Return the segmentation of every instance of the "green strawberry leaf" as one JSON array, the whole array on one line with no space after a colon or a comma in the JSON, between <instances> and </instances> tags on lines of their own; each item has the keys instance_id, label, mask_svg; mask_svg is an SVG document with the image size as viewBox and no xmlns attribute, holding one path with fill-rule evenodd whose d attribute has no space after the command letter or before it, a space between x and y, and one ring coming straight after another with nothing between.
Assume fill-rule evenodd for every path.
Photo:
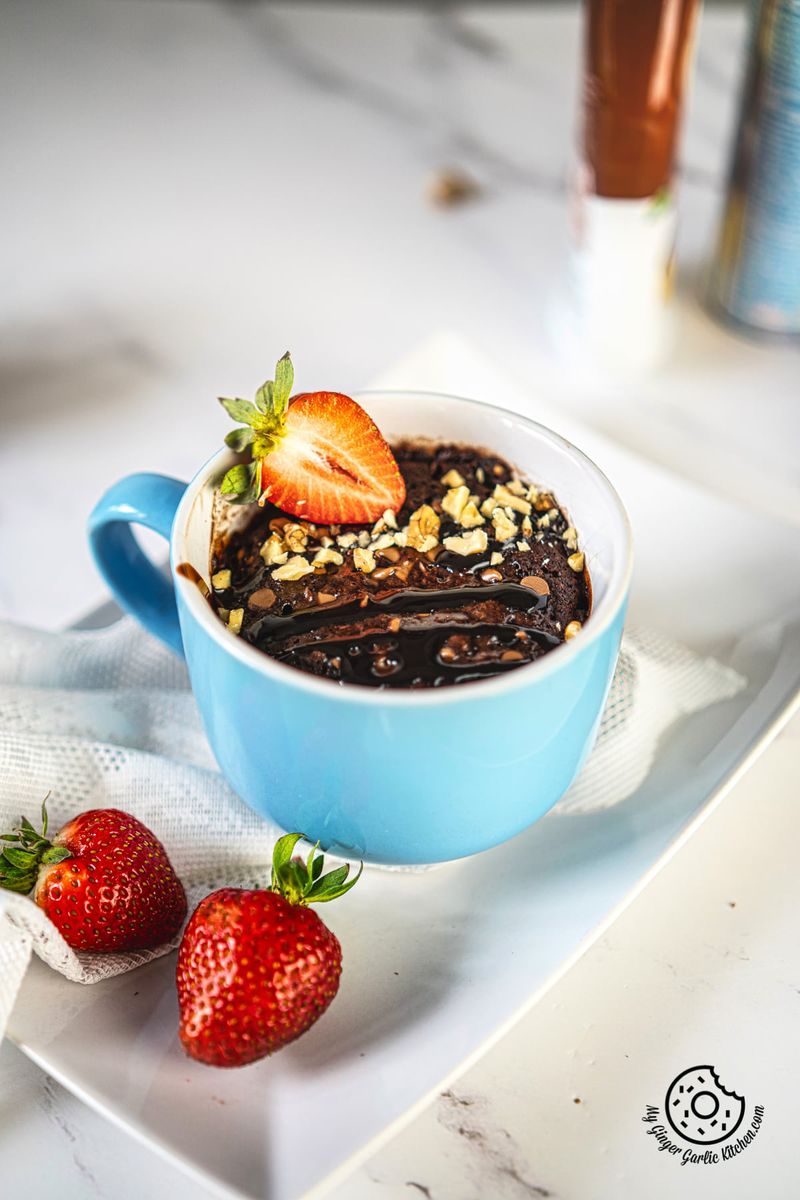
<instances>
[{"instance_id":1,"label":"green strawberry leaf","mask_svg":"<svg viewBox=\"0 0 800 1200\"><path fill-rule=\"evenodd\" d=\"M0 888L24 894L29 893L35 886L40 864L58 862L71 857L70 851L64 846L54 847L44 836L47 826L46 796L42 808L43 833L39 834L28 819L23 816L18 827L9 834L0 835L5 844L0 849Z\"/></svg>"},{"instance_id":2,"label":"green strawberry leaf","mask_svg":"<svg viewBox=\"0 0 800 1200\"><path fill-rule=\"evenodd\" d=\"M28 851L9 846L3 850L2 857L7 863L14 867L24 871L28 871L36 865L38 859L37 855Z\"/></svg>"},{"instance_id":3,"label":"green strawberry leaf","mask_svg":"<svg viewBox=\"0 0 800 1200\"><path fill-rule=\"evenodd\" d=\"M315 844L305 862L294 856L295 847L304 835L298 833L283 835L276 844L273 854L271 889L293 904L303 905L330 901L350 890L359 879L363 869L363 863L354 879L348 879L350 867L347 863L326 874L322 875L324 856L317 853L319 843Z\"/></svg>"},{"instance_id":4,"label":"green strawberry leaf","mask_svg":"<svg viewBox=\"0 0 800 1200\"><path fill-rule=\"evenodd\" d=\"M222 480L220 487L221 493L235 498L234 503L248 503L257 500L259 494L258 477L260 473L256 462L246 464L238 464L228 470Z\"/></svg>"},{"instance_id":5,"label":"green strawberry leaf","mask_svg":"<svg viewBox=\"0 0 800 1200\"><path fill-rule=\"evenodd\" d=\"M225 437L225 444L237 452L243 452L247 446L251 444L255 436L255 431L249 427L238 427L231 430Z\"/></svg>"},{"instance_id":6,"label":"green strawberry leaf","mask_svg":"<svg viewBox=\"0 0 800 1200\"><path fill-rule=\"evenodd\" d=\"M15 873L7 875L0 869L0 888L22 894L26 894L30 893L34 886L36 881L36 873L19 874Z\"/></svg>"},{"instance_id":7,"label":"green strawberry leaf","mask_svg":"<svg viewBox=\"0 0 800 1200\"><path fill-rule=\"evenodd\" d=\"M295 375L288 351L276 364L275 381L267 381L256 392L255 403L238 398L233 399L220 397L220 402L230 417L245 427L230 431L225 438L225 444L238 453L250 452L251 464L238 464L226 473L221 486L223 494L237 498L236 503L250 503L260 499L260 462L280 444L285 432L285 415L289 405ZM246 475L244 469L249 465L250 469Z\"/></svg>"},{"instance_id":8,"label":"green strawberry leaf","mask_svg":"<svg viewBox=\"0 0 800 1200\"><path fill-rule=\"evenodd\" d=\"M276 365L272 402L273 411L279 416L283 416L287 410L292 390L294 378L293 366L288 350Z\"/></svg>"},{"instance_id":9,"label":"green strawberry leaf","mask_svg":"<svg viewBox=\"0 0 800 1200\"><path fill-rule=\"evenodd\" d=\"M346 893L357 883L363 871L363 862L357 874L347 882L350 867L348 863L322 876L306 894L305 899L306 903L317 903L328 902Z\"/></svg>"},{"instance_id":10,"label":"green strawberry leaf","mask_svg":"<svg viewBox=\"0 0 800 1200\"><path fill-rule=\"evenodd\" d=\"M256 405L262 413L268 413L272 411L273 405L273 393L274 385L272 380L266 382L257 390L255 398Z\"/></svg>"},{"instance_id":11,"label":"green strawberry leaf","mask_svg":"<svg viewBox=\"0 0 800 1200\"><path fill-rule=\"evenodd\" d=\"M219 397L219 401L233 420L250 426L255 429L259 427L262 415L252 402L238 398L232 399Z\"/></svg>"},{"instance_id":12,"label":"green strawberry leaf","mask_svg":"<svg viewBox=\"0 0 800 1200\"><path fill-rule=\"evenodd\" d=\"M40 860L42 864L51 864L58 863L73 856L67 847L59 846L52 846L42 854Z\"/></svg>"},{"instance_id":13,"label":"green strawberry leaf","mask_svg":"<svg viewBox=\"0 0 800 1200\"><path fill-rule=\"evenodd\" d=\"M276 843L273 853L273 871L275 875L279 875L282 870L287 864L291 862L295 847L298 841L303 840L303 834L299 833L293 833L282 836Z\"/></svg>"}]
</instances>

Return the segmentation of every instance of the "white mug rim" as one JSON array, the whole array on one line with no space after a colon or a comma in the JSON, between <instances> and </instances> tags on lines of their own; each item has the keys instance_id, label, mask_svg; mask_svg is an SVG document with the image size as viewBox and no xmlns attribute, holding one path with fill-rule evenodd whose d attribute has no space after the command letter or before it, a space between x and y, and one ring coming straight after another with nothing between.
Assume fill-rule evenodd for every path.
<instances>
[{"instance_id":1,"label":"white mug rim","mask_svg":"<svg viewBox=\"0 0 800 1200\"><path fill-rule=\"evenodd\" d=\"M484 401L445 393L412 389L364 389L353 394L354 398L402 398L445 400L489 410L517 422L565 451L595 478L620 519L624 537L622 561L614 570L605 594L591 614L578 638L560 644L540 659L508 673L461 687L418 689L378 689L316 677L277 660L231 633L216 615L196 584L177 572L176 566L189 558L186 548L188 521L197 495L213 475L218 475L236 459L235 453L224 447L203 465L188 485L176 511L170 539L170 567L172 579L191 615L223 650L276 683L303 691L332 702L413 708L476 702L532 685L568 664L570 655L581 654L599 640L618 615L628 593L634 563L630 519L617 492L603 471L578 447L548 427L521 414ZM548 485L558 496L558 483L548 481Z\"/></svg>"}]
</instances>

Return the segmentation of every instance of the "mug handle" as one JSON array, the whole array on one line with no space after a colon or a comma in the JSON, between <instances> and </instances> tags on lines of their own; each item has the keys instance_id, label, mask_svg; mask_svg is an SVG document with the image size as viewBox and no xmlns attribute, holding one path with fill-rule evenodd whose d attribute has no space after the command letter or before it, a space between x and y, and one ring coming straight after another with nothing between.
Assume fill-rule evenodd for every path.
<instances>
[{"instance_id":1,"label":"mug handle","mask_svg":"<svg viewBox=\"0 0 800 1200\"><path fill-rule=\"evenodd\" d=\"M173 582L145 556L129 526L139 524L159 534L169 541L174 517L187 485L178 479L151 473L138 473L123 478L109 488L94 508L88 520L89 543L98 568L117 602L148 630L177 654L184 655Z\"/></svg>"}]
</instances>

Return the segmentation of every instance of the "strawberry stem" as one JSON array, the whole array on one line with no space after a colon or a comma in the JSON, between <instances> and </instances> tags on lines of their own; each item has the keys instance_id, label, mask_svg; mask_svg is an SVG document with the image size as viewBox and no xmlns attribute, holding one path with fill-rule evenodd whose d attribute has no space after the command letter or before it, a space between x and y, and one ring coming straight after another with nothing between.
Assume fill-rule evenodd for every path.
<instances>
[{"instance_id":1,"label":"strawberry stem","mask_svg":"<svg viewBox=\"0 0 800 1200\"><path fill-rule=\"evenodd\" d=\"M18 827L8 834L0 835L0 841L7 843L0 852L0 888L27 895L35 886L40 866L60 862L72 856L66 847L53 845L46 837L48 821L46 807L49 792L42 803L42 834L38 833L29 820L22 816Z\"/></svg>"},{"instance_id":2,"label":"strawberry stem","mask_svg":"<svg viewBox=\"0 0 800 1200\"><path fill-rule=\"evenodd\" d=\"M261 463L280 443L285 433L285 417L289 406L295 373L288 350L276 365L274 381L267 381L256 391L255 402L236 398L218 398L228 415L240 425L225 436L225 443L238 453L250 453L249 461L235 465L227 471L220 484L220 491L231 498L234 503L249 503L257 501L261 494Z\"/></svg>"},{"instance_id":3,"label":"strawberry stem","mask_svg":"<svg viewBox=\"0 0 800 1200\"><path fill-rule=\"evenodd\" d=\"M350 866L345 864L323 875L324 856L316 854L320 843L314 844L305 863L300 857L293 857L296 844L305 837L300 833L290 833L280 838L274 847L272 869L271 890L280 894L290 903L300 905L327 902L337 898L352 888L361 876L363 869L363 861L355 877L348 879Z\"/></svg>"}]
</instances>

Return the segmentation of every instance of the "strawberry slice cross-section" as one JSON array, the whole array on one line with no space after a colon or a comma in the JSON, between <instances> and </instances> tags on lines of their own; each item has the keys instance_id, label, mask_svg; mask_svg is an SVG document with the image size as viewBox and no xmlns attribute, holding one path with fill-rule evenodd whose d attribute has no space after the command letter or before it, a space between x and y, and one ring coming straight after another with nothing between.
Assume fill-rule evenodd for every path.
<instances>
[{"instance_id":1,"label":"strawberry slice cross-section","mask_svg":"<svg viewBox=\"0 0 800 1200\"><path fill-rule=\"evenodd\" d=\"M288 353L277 364L275 382L270 381L257 391L255 404L240 399L220 401L232 418L245 424L227 435L225 443L240 452L249 451L252 460L229 469L222 482L221 492L240 502L271 502L291 515L317 523L363 524L377 520L387 509L397 512L405 500L405 484L390 447L371 418L352 398L337 392L304 393L291 397L293 370Z\"/></svg>"}]
</instances>

